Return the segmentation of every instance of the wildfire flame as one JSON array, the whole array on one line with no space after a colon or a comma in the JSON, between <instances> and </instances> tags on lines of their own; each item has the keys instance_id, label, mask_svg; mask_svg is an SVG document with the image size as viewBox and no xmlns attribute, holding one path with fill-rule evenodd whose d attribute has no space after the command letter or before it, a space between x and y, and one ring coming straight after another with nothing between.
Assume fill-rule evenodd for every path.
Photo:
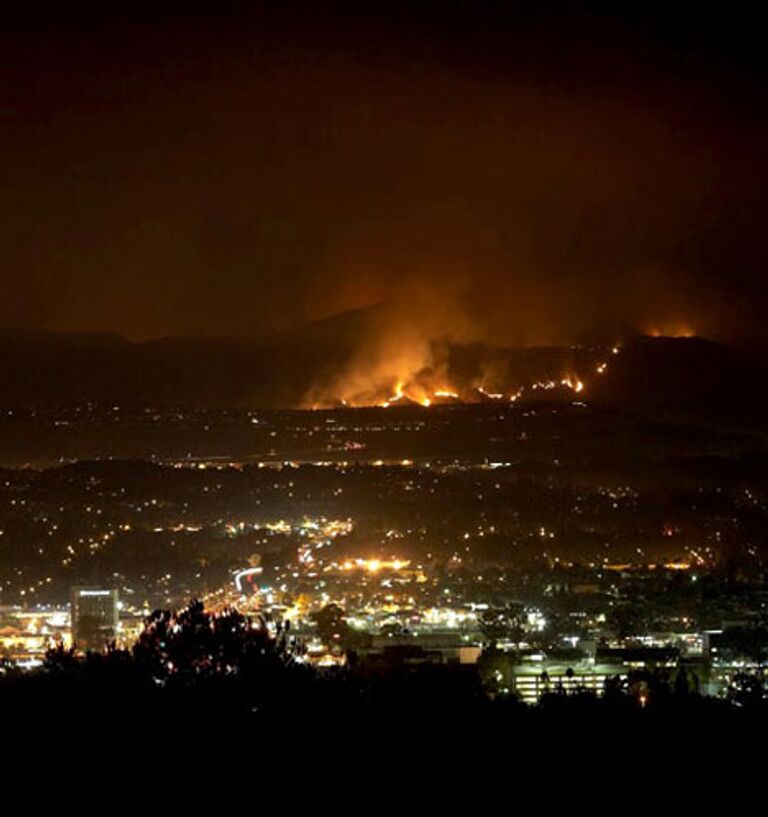
<instances>
[{"instance_id":1,"label":"wildfire flame","mask_svg":"<svg viewBox=\"0 0 768 817\"><path fill-rule=\"evenodd\" d=\"M493 400L500 400L504 399L505 394L498 392L490 392L485 389L481 386L477 386L477 391L486 397ZM516 400L516 395L514 396L510 396L510 400Z\"/></svg>"},{"instance_id":2,"label":"wildfire flame","mask_svg":"<svg viewBox=\"0 0 768 817\"><path fill-rule=\"evenodd\" d=\"M420 406L424 408L448 404L493 402L510 403L539 398L567 399L568 391L580 396L588 390L589 380L605 374L612 359L621 353L622 346L617 344L604 349L580 349L566 369L558 374L556 369L546 377L511 388L508 381L512 377L519 377L520 373L491 365L474 380L457 383L446 361L436 362L416 368L419 355L396 355L365 376L361 369L357 369L355 377L348 380L340 373L334 385L335 397L327 392L325 398L311 402L312 408L327 408L341 405L355 408L377 406L384 408L399 406Z\"/></svg>"},{"instance_id":3,"label":"wildfire flame","mask_svg":"<svg viewBox=\"0 0 768 817\"><path fill-rule=\"evenodd\" d=\"M415 404L427 407L448 401L465 402L479 402L477 394L488 400L515 402L521 398L526 390L525 385L510 393L490 391L482 386L477 386L465 394L453 388L441 388L430 391L418 384L406 384L398 383L392 395L375 405L386 408L400 404ZM560 388L567 388L578 394L584 391L585 383L577 376L568 374L559 381L554 380L540 381L531 384L529 388L533 391L538 390L550 391ZM607 364L601 364L597 369L598 373L604 372ZM372 405L370 402L357 405Z\"/></svg>"},{"instance_id":4,"label":"wildfire flame","mask_svg":"<svg viewBox=\"0 0 768 817\"><path fill-rule=\"evenodd\" d=\"M584 388L583 382L577 377L573 377L569 375L561 381L561 385L569 388L578 393L582 392Z\"/></svg>"},{"instance_id":5,"label":"wildfire flame","mask_svg":"<svg viewBox=\"0 0 768 817\"><path fill-rule=\"evenodd\" d=\"M662 337L673 338L689 338L696 337L696 333L693 328L685 324L672 324L670 325L665 324L661 325L654 325L646 330L647 336L658 338Z\"/></svg>"}]
</instances>

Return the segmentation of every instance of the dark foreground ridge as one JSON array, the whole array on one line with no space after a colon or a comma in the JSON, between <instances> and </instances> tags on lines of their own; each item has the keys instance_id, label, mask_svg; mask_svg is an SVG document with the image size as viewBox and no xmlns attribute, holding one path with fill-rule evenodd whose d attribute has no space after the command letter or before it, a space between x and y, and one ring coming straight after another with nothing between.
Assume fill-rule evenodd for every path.
<instances>
[{"instance_id":1,"label":"dark foreground ridge","mask_svg":"<svg viewBox=\"0 0 768 817\"><path fill-rule=\"evenodd\" d=\"M682 739L687 743L717 735L738 736L744 729L760 733L768 723L768 700L761 675L737 676L725 699L704 698L693 691L686 678L637 670L625 684L609 678L601 695L556 687L535 706L524 705L512 696L494 696L485 681L492 669L493 651L477 667L411 666L404 662L386 669L366 667L350 652L346 668L320 671L304 662L302 648L285 628L270 629L264 621L252 621L231 608L214 615L196 601L180 612L156 611L147 621L143 634L131 650L111 649L79 656L64 648L50 651L41 670L23 674L7 667L0 679L0 718L13 735L67 734L73 744L87 744L94 732L113 734L124 746L136 741L155 747L177 746L187 738L235 747L241 743L307 740L353 745L429 745L442 735L461 745L487 751L500 740L510 750L531 741L561 745L598 741L607 747L619 740L639 745Z\"/></svg>"}]
</instances>

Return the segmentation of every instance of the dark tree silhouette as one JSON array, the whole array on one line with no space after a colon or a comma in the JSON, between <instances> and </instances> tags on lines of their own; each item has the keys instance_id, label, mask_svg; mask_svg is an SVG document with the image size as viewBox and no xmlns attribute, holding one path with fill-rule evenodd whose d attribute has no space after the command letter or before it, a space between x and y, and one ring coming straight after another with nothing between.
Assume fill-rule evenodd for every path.
<instances>
[{"instance_id":1,"label":"dark tree silhouette","mask_svg":"<svg viewBox=\"0 0 768 817\"><path fill-rule=\"evenodd\" d=\"M327 605L313 615L318 635L321 640L328 648L337 647L341 647L343 638L346 633L347 625L346 617L343 609L332 603Z\"/></svg>"},{"instance_id":2,"label":"dark tree silhouette","mask_svg":"<svg viewBox=\"0 0 768 817\"><path fill-rule=\"evenodd\" d=\"M727 700L740 707L754 708L768 703L763 677L756 674L741 671L734 676L727 690L726 695Z\"/></svg>"},{"instance_id":3,"label":"dark tree silhouette","mask_svg":"<svg viewBox=\"0 0 768 817\"><path fill-rule=\"evenodd\" d=\"M483 613L480 619L480 626L484 636L488 642L494 643L502 639L508 639L515 642L521 642L525 636L525 610L522 604L513 603L504 608L487 610Z\"/></svg>"}]
</instances>

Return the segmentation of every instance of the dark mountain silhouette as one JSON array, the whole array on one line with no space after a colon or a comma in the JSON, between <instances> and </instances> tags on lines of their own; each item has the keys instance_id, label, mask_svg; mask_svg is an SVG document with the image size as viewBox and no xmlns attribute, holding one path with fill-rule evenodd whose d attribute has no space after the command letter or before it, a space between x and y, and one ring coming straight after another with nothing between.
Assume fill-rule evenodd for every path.
<instances>
[{"instance_id":1,"label":"dark mountain silhouette","mask_svg":"<svg viewBox=\"0 0 768 817\"><path fill-rule=\"evenodd\" d=\"M263 359L256 344L225 340L171 339L134 343L112 333L50 333L13 331L0 334L0 404L9 407L47 407L87 402L104 402L179 403L200 402L218 404L242 403L247 399L246 385L252 376L262 371Z\"/></svg>"},{"instance_id":2,"label":"dark mountain silhouette","mask_svg":"<svg viewBox=\"0 0 768 817\"><path fill-rule=\"evenodd\" d=\"M375 308L346 313L257 340L195 339L172 338L136 343L112 333L50 333L31 331L0 331L0 405L5 408L45 408L84 403L190 404L268 408L287 408L303 406L306 394L314 387L333 382L385 323L385 314ZM586 382L583 398L594 404L651 415L705 417L737 422L763 417L768 406L768 373L763 361L741 351L699 338L637 338L627 341L619 355L611 355L609 347L545 347L514 349L477 343L462 344L434 341L451 382L457 385L464 399L482 401L475 387L479 372L492 372L493 387L511 392L526 385L526 399L575 399L571 390L532 391L533 382L559 379L568 371ZM603 358L609 362L604 374L596 376L596 364Z\"/></svg>"},{"instance_id":3,"label":"dark mountain silhouette","mask_svg":"<svg viewBox=\"0 0 768 817\"><path fill-rule=\"evenodd\" d=\"M695 418L708 418L734 422L760 420L768 408L768 368L762 358L702 338L662 338L638 337L627 343L615 365L609 366L605 374L591 385L589 392L590 402L631 409L637 413Z\"/></svg>"}]
</instances>

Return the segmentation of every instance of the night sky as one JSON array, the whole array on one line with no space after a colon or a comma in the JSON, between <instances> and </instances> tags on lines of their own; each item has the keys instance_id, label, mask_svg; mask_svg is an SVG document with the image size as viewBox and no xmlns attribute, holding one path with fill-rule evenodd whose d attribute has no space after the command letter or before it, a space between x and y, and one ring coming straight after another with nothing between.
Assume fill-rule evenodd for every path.
<instances>
[{"instance_id":1,"label":"night sky","mask_svg":"<svg viewBox=\"0 0 768 817\"><path fill-rule=\"evenodd\" d=\"M685 331L768 348L762 280L768 264L765 223L768 206L767 21L739 4L666 13L645 4L626 4L620 19L596 8L543 16L533 4L446 2L434 13L424 4L358 4L365 12L328 4L230 7L223 11L153 14L134 7L130 16L71 4L56 17L41 8L5 19L0 41L2 80L0 143L2 279L0 326L64 330L114 330L136 339L173 335L257 335L383 301L435 334L510 343L570 342L630 328L671 333Z\"/></svg>"}]
</instances>

